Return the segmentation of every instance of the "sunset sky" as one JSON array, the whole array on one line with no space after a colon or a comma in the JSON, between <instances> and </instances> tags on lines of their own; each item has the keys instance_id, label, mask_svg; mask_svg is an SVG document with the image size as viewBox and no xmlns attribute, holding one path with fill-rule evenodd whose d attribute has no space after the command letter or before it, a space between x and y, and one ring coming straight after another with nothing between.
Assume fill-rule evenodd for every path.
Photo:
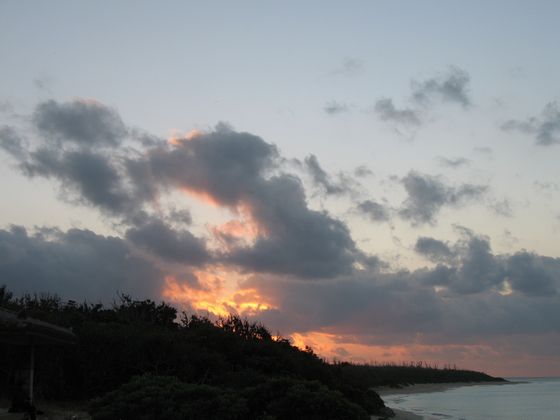
<instances>
[{"instance_id":1,"label":"sunset sky","mask_svg":"<svg viewBox=\"0 0 560 420\"><path fill-rule=\"evenodd\" d=\"M361 362L424 361L486 371L500 376L560 376L560 51L559 1L208 1L82 1L4 1L0 3L0 282L14 292L52 292L66 299L112 302L120 291L141 298L163 299L186 311L215 316L235 312L262 323L299 346L309 345L325 358Z\"/></svg>"}]
</instances>

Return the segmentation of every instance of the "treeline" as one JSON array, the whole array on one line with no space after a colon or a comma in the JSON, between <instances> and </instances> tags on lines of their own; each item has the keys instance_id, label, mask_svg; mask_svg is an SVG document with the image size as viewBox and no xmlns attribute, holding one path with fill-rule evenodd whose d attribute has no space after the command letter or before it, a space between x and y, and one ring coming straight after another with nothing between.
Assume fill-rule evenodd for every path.
<instances>
[{"instance_id":1,"label":"treeline","mask_svg":"<svg viewBox=\"0 0 560 420\"><path fill-rule=\"evenodd\" d=\"M0 287L0 306L25 316L39 319L72 329L78 338L76 346L41 348L36 354L36 395L42 399L92 401L90 408L95 419L204 418L278 418L366 419L371 414L382 412L385 404L370 387L407 383L493 380L487 375L464 371L431 369L419 367L373 366L344 363L328 364L309 348L302 350L295 347L286 339L273 337L263 324L249 322L234 315L213 322L207 318L178 312L170 305L149 300L138 301L124 295L111 307L89 303L65 302L53 295L25 295L15 299L4 287ZM11 360L21 356L21 349L3 345L0 351L0 391L5 397L9 394Z\"/></svg>"}]
</instances>

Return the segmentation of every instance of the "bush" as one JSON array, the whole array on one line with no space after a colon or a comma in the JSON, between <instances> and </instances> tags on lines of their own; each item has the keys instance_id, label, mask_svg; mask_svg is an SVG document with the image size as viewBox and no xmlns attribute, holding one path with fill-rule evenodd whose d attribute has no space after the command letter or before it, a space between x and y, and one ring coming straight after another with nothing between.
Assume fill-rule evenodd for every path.
<instances>
[{"instance_id":1,"label":"bush","mask_svg":"<svg viewBox=\"0 0 560 420\"><path fill-rule=\"evenodd\" d=\"M319 382L282 378L275 378L267 381L255 387L245 390L243 394L247 399L253 418L271 418L279 420L306 419L340 420L369 419L369 415L359 406L349 401L339 392L330 390Z\"/></svg>"},{"instance_id":2,"label":"bush","mask_svg":"<svg viewBox=\"0 0 560 420\"><path fill-rule=\"evenodd\" d=\"M128 383L98 399L93 400L90 407L90 412L94 420L165 420L192 419L225 420L246 419L248 414L248 408L245 400L231 391L205 385L188 384L180 382L176 377L143 375L135 377Z\"/></svg>"}]
</instances>

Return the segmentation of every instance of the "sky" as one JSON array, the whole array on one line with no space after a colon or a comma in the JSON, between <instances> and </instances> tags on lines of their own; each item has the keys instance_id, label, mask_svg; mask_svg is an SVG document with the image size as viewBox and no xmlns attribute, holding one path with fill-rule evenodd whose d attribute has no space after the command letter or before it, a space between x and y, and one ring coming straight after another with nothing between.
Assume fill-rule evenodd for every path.
<instances>
[{"instance_id":1,"label":"sky","mask_svg":"<svg viewBox=\"0 0 560 420\"><path fill-rule=\"evenodd\" d=\"M186 312L222 316L232 312L262 323L299 346L310 345L323 358L363 363L417 361L481 370L500 376L560 376L560 143L560 58L557 53L559 3L555 1L283 1L162 1L4 1L0 5L0 282L15 293L52 292L66 299L112 302L121 293L170 302Z\"/></svg>"}]
</instances>

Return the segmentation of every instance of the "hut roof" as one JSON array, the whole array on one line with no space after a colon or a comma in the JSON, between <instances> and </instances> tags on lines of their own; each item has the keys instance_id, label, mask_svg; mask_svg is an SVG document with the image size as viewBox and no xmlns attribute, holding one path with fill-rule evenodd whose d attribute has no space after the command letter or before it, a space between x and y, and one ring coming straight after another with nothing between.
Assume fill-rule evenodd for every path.
<instances>
[{"instance_id":1,"label":"hut roof","mask_svg":"<svg viewBox=\"0 0 560 420\"><path fill-rule=\"evenodd\" d=\"M69 329L65 328L4 309L0 307L0 342L6 344L32 346L73 344L76 340L75 334Z\"/></svg>"}]
</instances>

